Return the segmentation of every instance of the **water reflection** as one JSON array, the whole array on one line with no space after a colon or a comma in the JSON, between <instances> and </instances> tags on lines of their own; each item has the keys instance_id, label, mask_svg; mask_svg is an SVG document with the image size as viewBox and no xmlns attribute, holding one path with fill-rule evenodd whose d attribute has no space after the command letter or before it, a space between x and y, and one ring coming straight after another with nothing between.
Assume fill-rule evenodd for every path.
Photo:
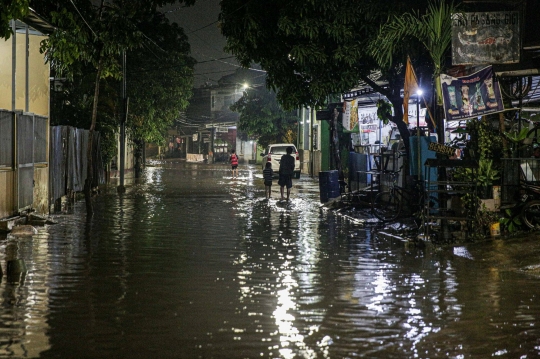
<instances>
[{"instance_id":1,"label":"water reflection","mask_svg":"<svg viewBox=\"0 0 540 359\"><path fill-rule=\"evenodd\" d=\"M148 168L144 179L119 196L113 186L108 194L96 198L96 215L87 222L82 201L75 206L73 215L58 215L58 224L35 236L21 239L7 238L0 243L0 255L3 265L10 259L24 258L28 270L25 276L10 282L5 274L0 285L0 357L185 358L347 358L351 357L398 358L539 357L539 278L518 269L538 263L540 242L534 237L511 241L494 241L437 250L422 250L381 238L341 216L319 208L317 184L305 178L295 182L291 203L278 203L279 187L273 190L274 199L265 200L262 179L254 166L242 171L239 179L231 180L229 167L167 162ZM526 244L528 251L518 250Z\"/></svg>"}]
</instances>

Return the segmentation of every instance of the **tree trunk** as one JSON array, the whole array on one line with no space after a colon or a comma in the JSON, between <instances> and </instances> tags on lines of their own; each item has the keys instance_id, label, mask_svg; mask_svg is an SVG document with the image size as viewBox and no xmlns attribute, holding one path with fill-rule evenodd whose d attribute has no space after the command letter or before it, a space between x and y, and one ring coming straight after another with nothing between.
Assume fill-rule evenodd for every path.
<instances>
[{"instance_id":1,"label":"tree trunk","mask_svg":"<svg viewBox=\"0 0 540 359\"><path fill-rule=\"evenodd\" d=\"M135 178L140 178L142 173L143 167L143 159L144 141L139 139L134 141L135 145L134 153L135 159Z\"/></svg>"},{"instance_id":2,"label":"tree trunk","mask_svg":"<svg viewBox=\"0 0 540 359\"><path fill-rule=\"evenodd\" d=\"M388 88L384 88L378 85L368 77L363 77L362 79L371 86L374 90L387 97L388 100L392 103L394 111L394 115L392 120L396 125L399 131L401 137L403 141L407 157L410 155L410 150L409 141L410 133L407 124L403 120L403 98L401 98L399 89L402 88L394 83L390 82Z\"/></svg>"},{"instance_id":3,"label":"tree trunk","mask_svg":"<svg viewBox=\"0 0 540 359\"><path fill-rule=\"evenodd\" d=\"M93 216L92 192L93 174L93 143L94 131L96 126L97 118L97 112L99 96L99 91L100 79L102 70L102 66L103 56L101 49L100 54L96 76L92 115L91 126L90 124L87 152L87 177L85 181L84 191L87 214L87 216Z\"/></svg>"},{"instance_id":4,"label":"tree trunk","mask_svg":"<svg viewBox=\"0 0 540 359\"><path fill-rule=\"evenodd\" d=\"M403 98L393 96L388 98L392 104L394 109L394 115L392 120L396 125L400 133L401 138L402 138L407 155L411 154L410 153L410 146L409 142L410 132L407 124L403 120L403 112L402 108L403 102Z\"/></svg>"}]
</instances>

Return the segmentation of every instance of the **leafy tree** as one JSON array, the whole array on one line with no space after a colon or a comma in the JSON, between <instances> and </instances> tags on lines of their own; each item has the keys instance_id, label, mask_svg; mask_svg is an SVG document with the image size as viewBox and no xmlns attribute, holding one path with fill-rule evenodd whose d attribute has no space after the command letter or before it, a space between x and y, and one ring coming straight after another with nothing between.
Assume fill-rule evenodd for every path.
<instances>
[{"instance_id":1,"label":"leafy tree","mask_svg":"<svg viewBox=\"0 0 540 359\"><path fill-rule=\"evenodd\" d=\"M380 67L367 49L376 36L381 24L391 15L401 13L412 8L422 8L426 2L421 0L392 1L364 0L303 0L292 2L270 1L222 0L221 25L222 32L227 38L227 50L236 56L242 65L247 67L252 63L258 63L268 72L267 83L271 89L278 90L278 100L286 110L302 106L323 107L329 94L347 92L358 85L360 81L365 81L377 91L389 98L394 108L394 116L391 120L396 123L407 147L409 134L407 126L402 119L402 99L400 95L404 78L403 65L405 58L404 52L392 54L397 58L393 67L381 69L390 86L382 88L370 75Z\"/></svg>"},{"instance_id":2,"label":"leafy tree","mask_svg":"<svg viewBox=\"0 0 540 359\"><path fill-rule=\"evenodd\" d=\"M250 137L256 138L260 146L265 147L269 144L274 143L292 143L296 137L298 121L295 111L285 111L278 102L276 93L260 86L259 88L246 91L240 100L231 106L231 110L241 113L238 123L238 129L244 132Z\"/></svg>"},{"instance_id":3,"label":"leafy tree","mask_svg":"<svg viewBox=\"0 0 540 359\"><path fill-rule=\"evenodd\" d=\"M189 56L190 47L186 36L181 28L175 23L169 23L166 17L157 13L141 23L139 27L152 41L146 42L144 47L128 53L128 63L127 84L129 99L129 110L128 127L137 147L137 152L141 152L144 142L150 142L164 144L166 140L165 136L167 131L188 105L188 101L192 94L194 59ZM141 164L141 158L137 157L137 163Z\"/></svg>"},{"instance_id":4,"label":"leafy tree","mask_svg":"<svg viewBox=\"0 0 540 359\"><path fill-rule=\"evenodd\" d=\"M138 27L140 20L149 14L154 14L158 7L175 1L159 0L149 0L133 1L123 0L99 1L97 6L90 0L73 0L62 5L50 0L42 2L37 1L35 5L45 9L55 9L50 13L52 23L57 27L56 31L43 41L42 48L53 69L60 75L73 79L75 74L81 74L86 67L91 66L95 71L93 98L90 127L90 136L88 148L87 178L85 182L85 193L87 213L92 216L93 210L91 199L91 190L94 180L92 168L92 143L93 133L96 127L101 79L114 79L119 80L121 76L120 54L124 51L140 48L147 39L144 33ZM193 4L194 0L186 0L181 2Z\"/></svg>"},{"instance_id":5,"label":"leafy tree","mask_svg":"<svg viewBox=\"0 0 540 359\"><path fill-rule=\"evenodd\" d=\"M10 24L10 20L15 19L21 19L25 17L28 13L29 7L29 0L4 0L2 3L2 8L0 12L0 38L9 39L12 34Z\"/></svg>"},{"instance_id":6,"label":"leafy tree","mask_svg":"<svg viewBox=\"0 0 540 359\"><path fill-rule=\"evenodd\" d=\"M451 42L452 21L451 14L457 12L457 7L452 3L448 3L444 0L441 0L437 3L431 2L423 15L420 11L413 11L392 17L381 29L375 42L371 44L370 51L382 67L386 67L391 66L396 48L405 43L408 38L414 38L421 42L427 51L432 60L433 68L433 75L436 85L437 103L442 106L442 93L440 79L440 75L445 64L445 59L450 48Z\"/></svg>"}]
</instances>

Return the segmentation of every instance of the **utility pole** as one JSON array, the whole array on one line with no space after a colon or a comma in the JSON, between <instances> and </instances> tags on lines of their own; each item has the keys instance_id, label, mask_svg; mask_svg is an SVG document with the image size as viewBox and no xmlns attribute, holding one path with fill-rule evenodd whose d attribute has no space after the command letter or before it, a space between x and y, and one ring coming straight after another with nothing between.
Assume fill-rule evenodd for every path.
<instances>
[{"instance_id":1,"label":"utility pole","mask_svg":"<svg viewBox=\"0 0 540 359\"><path fill-rule=\"evenodd\" d=\"M119 186L117 188L118 193L124 193L125 191L124 179L125 167L125 128L127 116L128 107L126 81L126 53L123 49L122 56L122 61L123 71L121 92L122 96L122 108L120 128L120 156L119 160L120 180Z\"/></svg>"}]
</instances>

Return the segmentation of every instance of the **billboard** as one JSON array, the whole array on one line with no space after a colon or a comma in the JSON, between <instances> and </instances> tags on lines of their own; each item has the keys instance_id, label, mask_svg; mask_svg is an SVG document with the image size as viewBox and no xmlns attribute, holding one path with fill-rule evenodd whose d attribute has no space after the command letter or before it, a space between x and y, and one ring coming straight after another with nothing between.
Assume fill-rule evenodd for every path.
<instances>
[{"instance_id":1,"label":"billboard","mask_svg":"<svg viewBox=\"0 0 540 359\"><path fill-rule=\"evenodd\" d=\"M515 11L503 12L490 12L458 13L452 14L452 65L501 64L519 63L520 59L520 49L521 39L519 21L519 12Z\"/></svg>"},{"instance_id":2,"label":"billboard","mask_svg":"<svg viewBox=\"0 0 540 359\"><path fill-rule=\"evenodd\" d=\"M444 74L441 75L441 80L444 108L447 121L467 119L504 111L503 103L499 83L494 79L492 66L489 66L471 75L462 77L454 77Z\"/></svg>"}]
</instances>

